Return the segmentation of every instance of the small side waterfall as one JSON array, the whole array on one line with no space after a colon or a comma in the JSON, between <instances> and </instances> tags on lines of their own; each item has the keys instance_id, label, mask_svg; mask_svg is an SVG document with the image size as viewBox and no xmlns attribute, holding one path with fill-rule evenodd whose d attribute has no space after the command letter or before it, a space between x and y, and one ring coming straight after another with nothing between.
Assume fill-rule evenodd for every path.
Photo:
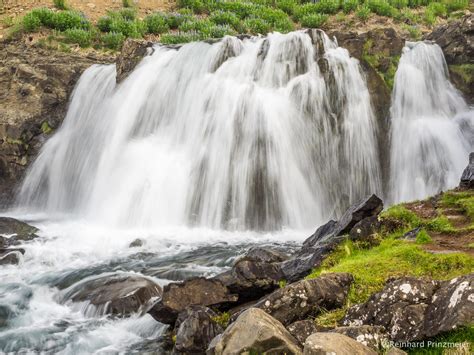
<instances>
[{"instance_id":1,"label":"small side waterfall","mask_svg":"<svg viewBox=\"0 0 474 355\"><path fill-rule=\"evenodd\" d=\"M274 33L265 38L240 39L228 36L217 44L199 43L187 44L178 50L157 46L153 55L145 58L133 73L120 85L115 85L115 66L94 66L85 72L75 90L69 111L62 127L46 144L23 184L19 197L19 206L52 214L65 213L118 226L200 225L214 228L274 230L283 227L299 228L313 226L337 214L350 203L369 193L381 193L381 181L376 142L377 130L367 87L357 61L320 31L283 34Z\"/></svg>"},{"instance_id":2,"label":"small side waterfall","mask_svg":"<svg viewBox=\"0 0 474 355\"><path fill-rule=\"evenodd\" d=\"M460 177L470 151L474 148L474 111L469 112L468 107L461 96L449 81L447 66L442 51L438 45L421 42L413 43L407 42L402 55L395 78L395 85L392 97L391 118L392 116L390 202L395 203L418 199L422 199L458 185Z\"/></svg>"}]
</instances>

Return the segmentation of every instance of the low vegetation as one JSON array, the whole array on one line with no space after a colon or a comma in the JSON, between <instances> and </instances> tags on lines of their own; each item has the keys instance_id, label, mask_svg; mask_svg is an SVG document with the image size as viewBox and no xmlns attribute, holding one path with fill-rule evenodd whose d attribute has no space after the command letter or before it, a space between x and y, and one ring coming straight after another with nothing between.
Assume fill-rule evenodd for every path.
<instances>
[{"instance_id":1,"label":"low vegetation","mask_svg":"<svg viewBox=\"0 0 474 355\"><path fill-rule=\"evenodd\" d=\"M355 281L351 289L346 305L339 309L320 314L315 320L318 325L325 326L335 326L344 316L346 311L350 306L367 301L371 295L381 290L389 278L405 276L426 277L439 280L444 280L472 272L474 268L474 258L468 253L459 252L441 253L433 253L426 250L425 246L434 242L433 235L439 235L450 236L454 238L464 235L468 235L474 221L474 194L470 192L451 191L443 194L435 203L437 216L430 218L424 218L422 213L415 212L410 209L410 205L400 205L391 207L380 215L382 225L378 233L372 236L373 243L361 242L355 242L348 239L335 250L308 278L314 278L324 273L333 272L350 272L354 277ZM440 341L457 341L472 338L473 327L457 330L434 340ZM460 214L463 218L463 222L458 226L454 226L445 214L453 211ZM416 228L420 228L415 240L407 240L402 236ZM414 353L425 354L424 350L416 349ZM471 248L468 241L465 248ZM417 206L423 205L420 201Z\"/></svg>"},{"instance_id":2,"label":"low vegetation","mask_svg":"<svg viewBox=\"0 0 474 355\"><path fill-rule=\"evenodd\" d=\"M169 44L181 43L197 40L203 40L238 34L266 34L274 31L285 33L300 28L323 28L328 21L351 23L355 21L367 22L373 14L391 18L405 27L412 37L416 38L420 36L419 24L433 26L438 19L453 16L469 6L469 0L321 0L317 2L302 0L178 0L175 12L157 12L139 19L133 1L123 0L123 8L118 11L111 11L94 23L88 20L84 14L74 11L65 0L53 0L54 9L40 8L32 10L12 30L12 36L19 33L40 31L44 28L58 31L56 35L59 40L64 38L66 43L74 43L82 47L89 47L118 49L126 38L141 38L145 36L157 36L156 40ZM393 73L390 69L384 78L390 86L393 79ZM396 65L396 59L389 68Z\"/></svg>"}]
</instances>

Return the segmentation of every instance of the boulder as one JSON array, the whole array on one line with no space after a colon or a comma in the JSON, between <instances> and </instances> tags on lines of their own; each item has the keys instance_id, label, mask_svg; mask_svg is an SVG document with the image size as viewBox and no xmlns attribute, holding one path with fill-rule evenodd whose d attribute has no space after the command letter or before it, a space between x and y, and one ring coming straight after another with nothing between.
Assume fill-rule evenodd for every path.
<instances>
[{"instance_id":1,"label":"boulder","mask_svg":"<svg viewBox=\"0 0 474 355\"><path fill-rule=\"evenodd\" d=\"M406 355L408 354L404 351L396 347L392 347L384 354L387 355Z\"/></svg>"},{"instance_id":2,"label":"boulder","mask_svg":"<svg viewBox=\"0 0 474 355\"><path fill-rule=\"evenodd\" d=\"M337 333L329 333L316 333L307 338L304 347L303 355L310 355L344 354L361 355L375 355L378 353L370 348L345 335Z\"/></svg>"},{"instance_id":3,"label":"boulder","mask_svg":"<svg viewBox=\"0 0 474 355\"><path fill-rule=\"evenodd\" d=\"M292 323L286 327L290 334L294 336L298 340L301 345L303 345L307 338L312 334L322 330L316 325L314 320L307 319L298 321Z\"/></svg>"},{"instance_id":4,"label":"boulder","mask_svg":"<svg viewBox=\"0 0 474 355\"><path fill-rule=\"evenodd\" d=\"M15 245L32 240L38 237L36 233L38 229L24 222L17 220L13 218L5 217L0 217L0 234L5 236L1 238L1 247L3 247Z\"/></svg>"},{"instance_id":5,"label":"boulder","mask_svg":"<svg viewBox=\"0 0 474 355\"><path fill-rule=\"evenodd\" d=\"M303 280L299 281L277 290L255 303L252 307L261 309L285 325L288 325L296 321L305 319L312 314L316 314L323 309L329 310L341 307L344 303L346 299L351 285L353 281L352 275L345 273L335 273L331 274L325 274L312 280Z\"/></svg>"},{"instance_id":6,"label":"boulder","mask_svg":"<svg viewBox=\"0 0 474 355\"><path fill-rule=\"evenodd\" d=\"M111 314L119 316L127 316L134 313L144 313L150 308L151 304L156 298L161 297L162 293L161 287L150 279L136 274L128 273L118 273L116 274L108 274L90 277L76 283L63 291L60 297L60 303L86 303L81 308L86 315L100 315Z\"/></svg>"},{"instance_id":7,"label":"boulder","mask_svg":"<svg viewBox=\"0 0 474 355\"><path fill-rule=\"evenodd\" d=\"M211 343L207 351L207 355L230 355L246 353L285 354L301 354L302 352L297 341L284 327L281 323L260 309L250 308L241 314L234 323L227 328L224 333L216 337Z\"/></svg>"},{"instance_id":8,"label":"boulder","mask_svg":"<svg viewBox=\"0 0 474 355\"><path fill-rule=\"evenodd\" d=\"M389 341L388 335L383 327L379 326L361 325L363 326L358 326L338 327L330 331L337 333L345 335L355 340L360 343L373 349L378 351L383 349L384 345Z\"/></svg>"},{"instance_id":9,"label":"boulder","mask_svg":"<svg viewBox=\"0 0 474 355\"><path fill-rule=\"evenodd\" d=\"M405 233L402 238L405 240L410 241L415 241L418 235L422 228L421 227L417 227Z\"/></svg>"},{"instance_id":10,"label":"boulder","mask_svg":"<svg viewBox=\"0 0 474 355\"><path fill-rule=\"evenodd\" d=\"M134 240L129 244L129 248L135 248L142 247L143 245L143 240L142 240L138 238Z\"/></svg>"},{"instance_id":11,"label":"boulder","mask_svg":"<svg viewBox=\"0 0 474 355\"><path fill-rule=\"evenodd\" d=\"M365 218L355 224L349 232L349 236L351 240L363 241L371 244L375 242L375 234L379 231L382 223L378 220L378 216L371 216L366 218Z\"/></svg>"},{"instance_id":12,"label":"boulder","mask_svg":"<svg viewBox=\"0 0 474 355\"><path fill-rule=\"evenodd\" d=\"M468 165L463 172L461 177L460 186L462 188L470 188L470 189L474 188L474 152L471 152L469 156L469 163Z\"/></svg>"},{"instance_id":13,"label":"boulder","mask_svg":"<svg viewBox=\"0 0 474 355\"><path fill-rule=\"evenodd\" d=\"M376 217L383 209L383 201L374 194L359 201L348 208L339 221L331 220L317 229L315 233L304 242L302 248L298 251L294 257L282 263L281 268L284 275L285 279L292 282L302 278L309 274L313 268L319 266L326 256L331 252L345 239L344 235L350 232L356 224L367 218Z\"/></svg>"},{"instance_id":14,"label":"boulder","mask_svg":"<svg viewBox=\"0 0 474 355\"><path fill-rule=\"evenodd\" d=\"M185 310L188 306L195 305L210 306L229 303L237 301L238 297L230 292L228 288L221 282L216 280L200 277L190 279L180 283L170 283L163 288L163 293L161 298L148 312L153 318L162 323L173 325L177 318L179 313Z\"/></svg>"},{"instance_id":15,"label":"boulder","mask_svg":"<svg viewBox=\"0 0 474 355\"><path fill-rule=\"evenodd\" d=\"M248 250L246 254L237 259L231 270L218 275L212 279L220 281L229 289L231 293L238 295L238 303L240 304L255 300L271 292L279 287L280 281L284 280L285 276L281 268L281 262L289 258L284 254L274 250L256 247Z\"/></svg>"},{"instance_id":16,"label":"boulder","mask_svg":"<svg viewBox=\"0 0 474 355\"><path fill-rule=\"evenodd\" d=\"M122 47L121 51L116 60L116 79L117 83L122 82L135 68L143 58L153 52L153 43L148 41L128 38L124 43Z\"/></svg>"},{"instance_id":17,"label":"boulder","mask_svg":"<svg viewBox=\"0 0 474 355\"><path fill-rule=\"evenodd\" d=\"M344 325L358 326L364 324L382 326L387 330L390 339L401 342L427 339L456 328L469 325L474 317L474 308L472 304L474 297L474 274L470 274L443 282L406 277L394 280L390 280L382 291L373 295L366 303L352 307L348 311L343 321Z\"/></svg>"},{"instance_id":18,"label":"boulder","mask_svg":"<svg viewBox=\"0 0 474 355\"><path fill-rule=\"evenodd\" d=\"M471 13L459 19L437 27L429 34L422 39L435 41L442 49L448 64L463 64L474 63L474 14Z\"/></svg>"},{"instance_id":19,"label":"boulder","mask_svg":"<svg viewBox=\"0 0 474 355\"><path fill-rule=\"evenodd\" d=\"M222 327L213 319L218 315L213 311L205 306L188 306L184 311L180 313L177 319L175 327L176 338L174 350L178 353L205 353L211 340L224 331Z\"/></svg>"},{"instance_id":20,"label":"boulder","mask_svg":"<svg viewBox=\"0 0 474 355\"><path fill-rule=\"evenodd\" d=\"M466 326L473 323L474 317L474 273L459 277L447 282L443 282L432 298L431 302L428 306L425 313L423 328L423 336L430 338L442 333L450 331L462 326Z\"/></svg>"},{"instance_id":21,"label":"boulder","mask_svg":"<svg viewBox=\"0 0 474 355\"><path fill-rule=\"evenodd\" d=\"M25 253L24 249L18 249L0 249L0 265L15 265L19 263L21 259L21 255Z\"/></svg>"}]
</instances>

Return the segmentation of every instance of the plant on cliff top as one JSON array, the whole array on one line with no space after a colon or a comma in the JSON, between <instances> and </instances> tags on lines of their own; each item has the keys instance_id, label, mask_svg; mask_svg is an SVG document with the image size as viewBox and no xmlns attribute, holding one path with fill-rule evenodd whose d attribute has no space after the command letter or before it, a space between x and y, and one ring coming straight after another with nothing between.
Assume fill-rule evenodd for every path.
<instances>
[{"instance_id":1,"label":"plant on cliff top","mask_svg":"<svg viewBox=\"0 0 474 355\"><path fill-rule=\"evenodd\" d=\"M310 14L312 15L308 15L304 16L301 20L301 23L303 27L314 28L319 28L327 21L328 17L328 15L320 14Z\"/></svg>"},{"instance_id":2,"label":"plant on cliff top","mask_svg":"<svg viewBox=\"0 0 474 355\"><path fill-rule=\"evenodd\" d=\"M67 29L64 33L66 40L71 43L75 43L79 45L79 46L83 48L91 46L93 39L93 34L90 30L86 30L79 28L74 28L72 29Z\"/></svg>"},{"instance_id":3,"label":"plant on cliff top","mask_svg":"<svg viewBox=\"0 0 474 355\"><path fill-rule=\"evenodd\" d=\"M67 5L66 0L53 0L54 6L58 9L62 10L66 10L67 9Z\"/></svg>"}]
</instances>

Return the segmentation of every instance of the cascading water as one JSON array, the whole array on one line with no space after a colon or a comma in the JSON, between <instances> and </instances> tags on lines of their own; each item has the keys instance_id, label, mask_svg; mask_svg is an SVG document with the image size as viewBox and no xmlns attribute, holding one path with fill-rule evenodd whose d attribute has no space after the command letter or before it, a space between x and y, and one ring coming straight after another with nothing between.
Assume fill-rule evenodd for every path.
<instances>
[{"instance_id":1,"label":"cascading water","mask_svg":"<svg viewBox=\"0 0 474 355\"><path fill-rule=\"evenodd\" d=\"M394 203L425 198L438 193L443 190L457 186L468 156L474 147L474 111L469 111L468 107L459 93L449 81L447 66L442 51L438 45L421 42L413 43L407 42L396 73L391 109L392 127L390 202Z\"/></svg>"},{"instance_id":2,"label":"cascading water","mask_svg":"<svg viewBox=\"0 0 474 355\"><path fill-rule=\"evenodd\" d=\"M265 38L239 39L229 36L217 44L197 43L186 45L177 50L158 46L121 85L115 86L114 66L93 66L83 75L74 93L69 111L62 128L45 146L28 175L21 190L20 205L52 213L67 213L113 225L152 227L167 225L195 225L215 228L275 230L283 226L292 228L311 227L340 212L349 203L369 193L382 193L376 143L376 128L368 91L357 61L320 31L308 33L272 34Z\"/></svg>"},{"instance_id":3,"label":"cascading water","mask_svg":"<svg viewBox=\"0 0 474 355\"><path fill-rule=\"evenodd\" d=\"M377 129L366 84L357 61L318 30L240 40L229 36L216 44L192 43L178 49L155 46L153 55L146 57L123 83L115 84L115 66L93 66L84 73L75 90L64 124L46 144L25 179L19 195L19 212L35 217L41 238L20 246L26 250L20 264L0 267L0 322L0 347L0 352L73 354L161 352L157 340L166 328L146 314L122 319L105 316L101 308L69 300L86 280L123 273L143 275L160 285L192 276L212 276L228 268L238 256L254 244L289 251L310 234L301 227L313 228L340 212L349 203L368 193L382 194L377 142ZM467 150L474 145L472 115L446 79L444 59L436 46L417 44L405 49L396 78L392 111L392 182L390 194L393 200L410 199L454 184L465 162ZM138 237L142 247L128 247ZM418 189L409 188L414 180ZM268 229L269 233L250 231Z\"/></svg>"}]
</instances>

